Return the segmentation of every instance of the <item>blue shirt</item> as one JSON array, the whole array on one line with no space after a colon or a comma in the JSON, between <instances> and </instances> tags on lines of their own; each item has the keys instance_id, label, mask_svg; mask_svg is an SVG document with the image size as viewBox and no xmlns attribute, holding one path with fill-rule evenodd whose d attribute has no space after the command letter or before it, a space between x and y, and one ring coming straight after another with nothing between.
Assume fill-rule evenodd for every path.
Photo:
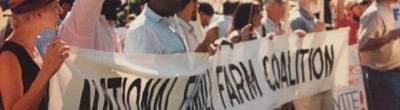
<instances>
[{"instance_id":1,"label":"blue shirt","mask_svg":"<svg viewBox=\"0 0 400 110\"><path fill-rule=\"evenodd\" d=\"M42 32L41 32L38 37L35 44L37 49L38 49L39 53L43 58L47 51L47 48L53 37L57 37L58 35L58 30L46 30ZM61 23L61 21L59 18L57 22L57 27L59 27Z\"/></svg>"},{"instance_id":2,"label":"blue shirt","mask_svg":"<svg viewBox=\"0 0 400 110\"><path fill-rule=\"evenodd\" d=\"M183 53L187 52L185 44L183 40L179 35L177 26L179 26L175 18L173 17L162 17L157 14L146 5L143 12L138 16L138 18L131 23L126 35L124 53L133 53L156 54L164 54Z\"/></svg>"},{"instance_id":3,"label":"blue shirt","mask_svg":"<svg viewBox=\"0 0 400 110\"><path fill-rule=\"evenodd\" d=\"M291 14L289 18L289 23L292 30L294 31L299 29L305 31L306 33L310 33L314 31L313 30L318 20L317 18L313 16L314 17L309 16L306 11L300 8Z\"/></svg>"}]
</instances>

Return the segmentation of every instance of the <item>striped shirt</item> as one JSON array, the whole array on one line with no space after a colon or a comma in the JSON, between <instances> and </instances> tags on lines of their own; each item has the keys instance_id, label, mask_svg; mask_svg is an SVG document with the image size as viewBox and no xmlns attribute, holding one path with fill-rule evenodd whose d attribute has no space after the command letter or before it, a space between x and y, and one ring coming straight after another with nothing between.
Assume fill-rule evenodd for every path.
<instances>
[{"instance_id":1,"label":"striped shirt","mask_svg":"<svg viewBox=\"0 0 400 110\"><path fill-rule=\"evenodd\" d=\"M314 31L313 30L315 26L318 21L319 20L315 17L312 17L308 15L306 11L300 8L291 14L289 18L289 23L292 30L294 31L299 29L305 31L306 33L310 33Z\"/></svg>"},{"instance_id":2,"label":"striped shirt","mask_svg":"<svg viewBox=\"0 0 400 110\"><path fill-rule=\"evenodd\" d=\"M124 53L134 53L155 54L163 54L184 53L188 51L187 51L184 41L180 36L176 19L173 17L162 17L157 14L146 5L142 13L138 17L138 18L131 23L126 35L125 46Z\"/></svg>"}]
</instances>

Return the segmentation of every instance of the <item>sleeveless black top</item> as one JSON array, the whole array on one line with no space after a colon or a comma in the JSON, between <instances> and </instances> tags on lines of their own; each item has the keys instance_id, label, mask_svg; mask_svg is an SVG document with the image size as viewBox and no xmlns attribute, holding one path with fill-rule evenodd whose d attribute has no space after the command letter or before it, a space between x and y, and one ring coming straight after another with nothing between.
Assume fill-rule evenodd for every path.
<instances>
[{"instance_id":1,"label":"sleeveless black top","mask_svg":"<svg viewBox=\"0 0 400 110\"><path fill-rule=\"evenodd\" d=\"M20 65L22 74L21 73L23 84L24 90L24 94L28 91L31 85L36 78L40 70L40 69L30 56L26 50L20 45L14 42L10 41L6 41L0 50L0 54L5 51L8 51L13 53L17 58ZM48 106L48 93L47 95L48 86L47 89L46 89L42 99L38 100L40 99L36 100L41 102L39 106L39 110L47 110ZM0 99L0 109L3 108L2 98L1 97ZM1 94L0 92L0 98L1 96Z\"/></svg>"}]
</instances>

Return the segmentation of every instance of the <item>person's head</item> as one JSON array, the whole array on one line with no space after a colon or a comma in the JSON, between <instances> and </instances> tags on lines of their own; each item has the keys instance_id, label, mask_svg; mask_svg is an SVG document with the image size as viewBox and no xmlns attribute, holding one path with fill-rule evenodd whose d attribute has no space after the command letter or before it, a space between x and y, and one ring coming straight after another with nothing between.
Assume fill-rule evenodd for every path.
<instances>
[{"instance_id":1,"label":"person's head","mask_svg":"<svg viewBox=\"0 0 400 110\"><path fill-rule=\"evenodd\" d=\"M234 15L233 16L233 24L232 26L233 30L239 30L246 26L248 24L252 24L253 29L257 28L257 27L261 26L262 13L262 7L259 2L254 1L254 2L243 3L239 4L238 8L236 10Z\"/></svg>"},{"instance_id":2,"label":"person's head","mask_svg":"<svg viewBox=\"0 0 400 110\"><path fill-rule=\"evenodd\" d=\"M136 19L137 15L136 17L136 14L131 14L127 17L127 21L125 25L126 28L129 28L131 22Z\"/></svg>"},{"instance_id":3,"label":"person's head","mask_svg":"<svg viewBox=\"0 0 400 110\"><path fill-rule=\"evenodd\" d=\"M149 8L150 8L156 13L161 16L172 16L177 13L179 9L179 5L181 4L182 0L146 0L148 1L147 6L149 6Z\"/></svg>"},{"instance_id":4,"label":"person's head","mask_svg":"<svg viewBox=\"0 0 400 110\"><path fill-rule=\"evenodd\" d=\"M101 14L105 16L107 20L111 20L114 21L118 20L118 16L117 15L119 9L119 7L120 9L122 4L120 0L105 0L102 7Z\"/></svg>"},{"instance_id":5,"label":"person's head","mask_svg":"<svg viewBox=\"0 0 400 110\"><path fill-rule=\"evenodd\" d=\"M10 6L12 13L11 15L5 15L11 17L11 22L12 26L16 31L20 27L24 26L28 27L33 26L40 31L41 30L56 30L57 28L57 24L58 16L63 12L61 8L56 0L34 0L36 1L30 0L29 1L23 0L11 0L10 2Z\"/></svg>"},{"instance_id":6,"label":"person's head","mask_svg":"<svg viewBox=\"0 0 400 110\"><path fill-rule=\"evenodd\" d=\"M208 3L199 3L199 13L201 21L201 23L203 27L209 25L210 22L212 17L214 14L215 13L213 7Z\"/></svg>"},{"instance_id":7,"label":"person's head","mask_svg":"<svg viewBox=\"0 0 400 110\"><path fill-rule=\"evenodd\" d=\"M196 20L197 18L197 14L198 4L197 0L182 0L181 4L179 5L179 9L178 13L185 14L185 16L187 16L191 18L188 20Z\"/></svg>"},{"instance_id":8,"label":"person's head","mask_svg":"<svg viewBox=\"0 0 400 110\"><path fill-rule=\"evenodd\" d=\"M311 14L315 14L319 12L319 7L318 0L299 0L298 3L299 3L299 7L304 10L308 12L307 13Z\"/></svg>"},{"instance_id":9,"label":"person's head","mask_svg":"<svg viewBox=\"0 0 400 110\"><path fill-rule=\"evenodd\" d=\"M59 3L59 4L61 7L63 11L64 12L60 15L60 19L64 19L69 11L71 11L73 4L74 0L60 0Z\"/></svg>"},{"instance_id":10,"label":"person's head","mask_svg":"<svg viewBox=\"0 0 400 110\"><path fill-rule=\"evenodd\" d=\"M361 17L361 16L366 9L368 8L371 3L371 2L367 0L364 0L359 3L355 2L357 3L350 3L346 5L346 10L350 13L354 15L354 16Z\"/></svg>"},{"instance_id":11,"label":"person's head","mask_svg":"<svg viewBox=\"0 0 400 110\"><path fill-rule=\"evenodd\" d=\"M146 3L147 3L147 0L140 0L139 5L140 10L143 11L144 8Z\"/></svg>"},{"instance_id":12,"label":"person's head","mask_svg":"<svg viewBox=\"0 0 400 110\"><path fill-rule=\"evenodd\" d=\"M267 17L269 17L269 19L280 20L278 21L283 20L285 14L286 6L286 1L282 0L268 0L265 5L266 6L265 8L267 13Z\"/></svg>"},{"instance_id":13,"label":"person's head","mask_svg":"<svg viewBox=\"0 0 400 110\"><path fill-rule=\"evenodd\" d=\"M394 3L398 3L399 0L376 0L376 2L385 2L390 4ZM373 1L375 0L370 0Z\"/></svg>"},{"instance_id":14,"label":"person's head","mask_svg":"<svg viewBox=\"0 0 400 110\"><path fill-rule=\"evenodd\" d=\"M223 3L223 14L226 15L230 15L234 14L234 13L236 9L239 4L239 2L235 2L227 1Z\"/></svg>"}]
</instances>

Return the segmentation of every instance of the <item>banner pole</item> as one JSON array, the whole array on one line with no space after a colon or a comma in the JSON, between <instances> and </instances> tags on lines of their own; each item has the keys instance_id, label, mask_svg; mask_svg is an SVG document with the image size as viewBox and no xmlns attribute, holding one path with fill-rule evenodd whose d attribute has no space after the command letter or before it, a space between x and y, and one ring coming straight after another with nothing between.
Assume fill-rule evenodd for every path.
<instances>
[{"instance_id":1,"label":"banner pole","mask_svg":"<svg viewBox=\"0 0 400 110\"><path fill-rule=\"evenodd\" d=\"M319 21L323 23L324 23L324 16L325 18L324 13L324 0L319 0L319 9L320 7L319 14Z\"/></svg>"}]
</instances>

